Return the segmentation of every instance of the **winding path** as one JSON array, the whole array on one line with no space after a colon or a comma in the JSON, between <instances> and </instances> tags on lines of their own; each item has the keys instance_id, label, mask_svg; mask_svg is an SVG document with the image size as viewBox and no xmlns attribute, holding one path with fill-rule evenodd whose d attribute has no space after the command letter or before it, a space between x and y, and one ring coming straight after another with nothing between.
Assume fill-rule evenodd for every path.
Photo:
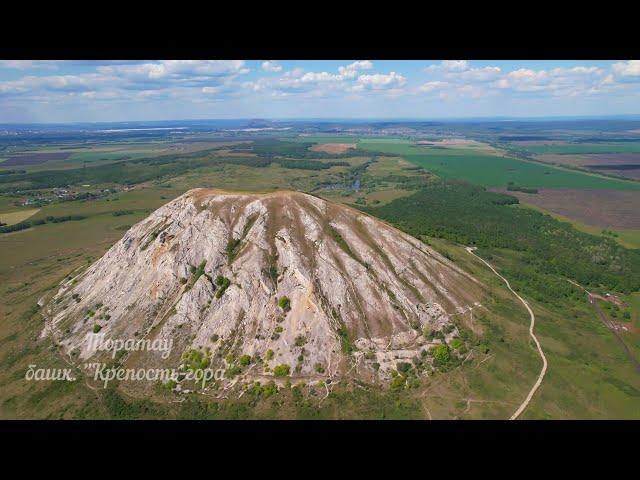
<instances>
[{"instance_id":1,"label":"winding path","mask_svg":"<svg viewBox=\"0 0 640 480\"><path fill-rule=\"evenodd\" d=\"M504 281L510 291L523 303L530 315L530 321L529 333L536 345L538 351L543 361L543 365L537 380L524 401L513 414L510 418L510 420L514 420L518 418L527 407L536 391L540 386L545 376L548 364L546 358L539 342L534 333L535 319L535 315L525 300L512 289L508 280L498 273L493 266L473 252L477 247L465 247L466 251L483 262L485 264L500 278Z\"/></svg>"}]
</instances>

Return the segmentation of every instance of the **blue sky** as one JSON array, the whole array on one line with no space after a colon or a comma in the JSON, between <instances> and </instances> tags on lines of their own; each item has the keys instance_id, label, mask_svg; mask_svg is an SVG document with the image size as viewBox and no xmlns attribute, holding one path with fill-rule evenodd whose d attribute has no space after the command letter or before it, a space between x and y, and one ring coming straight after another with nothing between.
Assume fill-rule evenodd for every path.
<instances>
[{"instance_id":1,"label":"blue sky","mask_svg":"<svg viewBox=\"0 0 640 480\"><path fill-rule=\"evenodd\" d=\"M0 61L0 122L64 122L239 118L448 118L495 116L531 117L540 116L601 116L640 113L640 61L467 61L463 60L387 61L382 60L322 61L217 60L203 61Z\"/></svg>"}]
</instances>

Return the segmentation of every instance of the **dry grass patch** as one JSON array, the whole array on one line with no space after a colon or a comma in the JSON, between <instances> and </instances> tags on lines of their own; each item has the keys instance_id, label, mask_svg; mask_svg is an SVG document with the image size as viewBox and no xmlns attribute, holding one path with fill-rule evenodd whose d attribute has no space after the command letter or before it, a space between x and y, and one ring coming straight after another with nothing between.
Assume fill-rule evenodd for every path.
<instances>
[{"instance_id":1,"label":"dry grass patch","mask_svg":"<svg viewBox=\"0 0 640 480\"><path fill-rule=\"evenodd\" d=\"M351 149L356 149L356 143L328 143L326 144L318 144L311 147L310 148L311 151L322 152L330 154L341 154Z\"/></svg>"},{"instance_id":2,"label":"dry grass patch","mask_svg":"<svg viewBox=\"0 0 640 480\"><path fill-rule=\"evenodd\" d=\"M40 211L39 207L38 209L21 210L8 213L0 213L0 222L5 224L10 225L16 224L26 220Z\"/></svg>"}]
</instances>

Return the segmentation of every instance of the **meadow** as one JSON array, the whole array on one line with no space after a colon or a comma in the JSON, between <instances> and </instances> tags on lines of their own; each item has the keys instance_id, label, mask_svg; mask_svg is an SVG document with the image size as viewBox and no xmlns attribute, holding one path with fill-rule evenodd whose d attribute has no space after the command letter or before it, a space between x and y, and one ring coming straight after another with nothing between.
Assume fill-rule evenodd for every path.
<instances>
[{"instance_id":1,"label":"meadow","mask_svg":"<svg viewBox=\"0 0 640 480\"><path fill-rule=\"evenodd\" d=\"M615 287L637 291L640 278L637 274L640 259L639 252L622 249L608 239L585 235L546 215L502 202L499 195L480 191L464 184L453 184L444 188L434 186L377 208L367 208L368 212L386 220L440 250L456 263L491 287L494 295L505 289L504 285L479 262L468 254L461 245L479 245L478 254L493 264L510 282L514 289L529 302L537 317L536 331L549 362L548 374L523 418L638 418L638 403L640 396L640 380L633 366L611 332L602 324L583 292L570 284L566 278L574 279L596 291L609 292ZM539 369L539 359L525 355L533 349L533 344L518 345L514 337L506 337L505 330L518 328L511 322L527 322L522 308L497 316L495 306L485 318L490 326L488 332L508 347L508 356L494 358L483 381L468 376L466 384L474 394L466 398L499 400L495 390L507 367L500 363L511 361L523 369ZM638 345L638 333L626 332L624 338L631 345ZM640 305L635 301L630 307L634 320L638 314ZM594 265L592 256L597 250L602 263ZM632 277L636 278L633 284L623 285ZM627 298L636 299L638 293L631 293ZM498 301L506 309L509 304Z\"/></svg>"},{"instance_id":2,"label":"meadow","mask_svg":"<svg viewBox=\"0 0 640 480\"><path fill-rule=\"evenodd\" d=\"M461 242L480 245L479 254L491 262L512 281L513 286L531 305L539 319L536 327L550 364L547 378L522 418L639 418L640 381L614 339L593 312L584 295L562 278L569 274L600 289L613 288L629 291L638 283L637 254L620 248L608 237L594 237L575 231L572 226L510 203L509 197L457 182L442 191L428 189L442 181L427 172L488 186L570 186L574 188L629 188L632 183L521 161L468 148L416 147L411 140L366 137L358 141L358 155L332 158L295 157L295 147L263 144L264 159L254 152L206 151L127 160L122 173L115 164L77 168L51 175L40 172L21 180L44 189L72 179L100 188L121 182L133 185L130 191L120 191L95 199L53 203L44 206L28 220L80 215L80 221L38 224L26 230L0 235L0 371L0 418L507 418L525 396L541 365L527 334L528 315L496 276L461 247ZM322 403L312 388L284 390L271 399L247 394L240 400L215 403L201 399L171 404L159 393L151 402L120 398L115 391L93 391L83 382L24 382L24 373L29 364L65 366L51 345L38 340L43 325L36 301L53 290L70 271L85 268L106 252L134 224L165 203L193 187L213 187L240 191L301 190L362 208L424 240L488 286L488 295L477 313L456 317L474 345L470 360L426 379L419 385L395 393L371 384L357 389L342 384ZM357 137L327 136L286 137L294 143L354 143ZM0 212L27 212L11 203L20 196L0 196ZM636 291L628 294L634 324L640 317L640 297ZM99 165L102 153L83 149L72 161L93 160ZM124 145L110 155L129 155L134 146ZM347 186L359 178L363 186L357 191ZM597 266L591 260L595 254L604 257ZM637 343L637 333L628 337ZM480 341L488 350L477 348Z\"/></svg>"},{"instance_id":3,"label":"meadow","mask_svg":"<svg viewBox=\"0 0 640 480\"><path fill-rule=\"evenodd\" d=\"M594 189L640 190L640 183L630 182L593 175L516 159L510 157L491 155L482 150L442 147L420 147L404 142L371 142L367 139L361 139L357 147L363 150L381 151L388 154L400 156L444 178L458 179L487 187L505 187L510 184L525 187L571 188Z\"/></svg>"}]
</instances>

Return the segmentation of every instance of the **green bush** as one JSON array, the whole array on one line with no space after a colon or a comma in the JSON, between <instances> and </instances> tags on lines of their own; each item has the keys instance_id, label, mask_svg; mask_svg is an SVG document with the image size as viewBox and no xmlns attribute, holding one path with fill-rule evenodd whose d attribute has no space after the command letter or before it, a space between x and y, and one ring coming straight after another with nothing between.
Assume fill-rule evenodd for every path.
<instances>
[{"instance_id":1,"label":"green bush","mask_svg":"<svg viewBox=\"0 0 640 480\"><path fill-rule=\"evenodd\" d=\"M399 390L404 388L406 384L406 377L402 375L395 375L392 379L390 383L390 388L393 390Z\"/></svg>"},{"instance_id":2,"label":"green bush","mask_svg":"<svg viewBox=\"0 0 640 480\"><path fill-rule=\"evenodd\" d=\"M218 290L216 292L216 298L221 298L224 293L231 283L229 279L223 276L219 275L218 275L215 280L215 284L218 286Z\"/></svg>"},{"instance_id":3,"label":"green bush","mask_svg":"<svg viewBox=\"0 0 640 480\"><path fill-rule=\"evenodd\" d=\"M184 365L187 370L192 370L194 371L201 370L209 366L209 358L202 352L198 350L193 349L188 351L183 354Z\"/></svg>"},{"instance_id":4,"label":"green bush","mask_svg":"<svg viewBox=\"0 0 640 480\"><path fill-rule=\"evenodd\" d=\"M445 344L439 344L432 348L431 352L435 360L441 364L447 363L450 359L450 352L449 347Z\"/></svg>"},{"instance_id":5,"label":"green bush","mask_svg":"<svg viewBox=\"0 0 640 480\"><path fill-rule=\"evenodd\" d=\"M410 371L412 367L413 366L409 363L405 362L398 362L396 366L399 373L406 373Z\"/></svg>"},{"instance_id":6,"label":"green bush","mask_svg":"<svg viewBox=\"0 0 640 480\"><path fill-rule=\"evenodd\" d=\"M281 377L288 376L290 373L290 366L286 364L281 364L274 367L273 372L276 377Z\"/></svg>"},{"instance_id":7,"label":"green bush","mask_svg":"<svg viewBox=\"0 0 640 480\"><path fill-rule=\"evenodd\" d=\"M290 309L290 300L288 297L284 296L278 300L278 306L285 311L291 310Z\"/></svg>"},{"instance_id":8,"label":"green bush","mask_svg":"<svg viewBox=\"0 0 640 480\"><path fill-rule=\"evenodd\" d=\"M162 387L167 390L172 391L177 385L176 381L172 379L171 379L166 382L167 383L162 384Z\"/></svg>"},{"instance_id":9,"label":"green bush","mask_svg":"<svg viewBox=\"0 0 640 480\"><path fill-rule=\"evenodd\" d=\"M348 355L352 353L355 349L355 347L352 343L347 330L345 326L338 328L337 333L340 339L342 352Z\"/></svg>"},{"instance_id":10,"label":"green bush","mask_svg":"<svg viewBox=\"0 0 640 480\"><path fill-rule=\"evenodd\" d=\"M274 381L270 381L269 383L262 388L262 394L263 394L265 398L267 398L278 393L278 388Z\"/></svg>"}]
</instances>

